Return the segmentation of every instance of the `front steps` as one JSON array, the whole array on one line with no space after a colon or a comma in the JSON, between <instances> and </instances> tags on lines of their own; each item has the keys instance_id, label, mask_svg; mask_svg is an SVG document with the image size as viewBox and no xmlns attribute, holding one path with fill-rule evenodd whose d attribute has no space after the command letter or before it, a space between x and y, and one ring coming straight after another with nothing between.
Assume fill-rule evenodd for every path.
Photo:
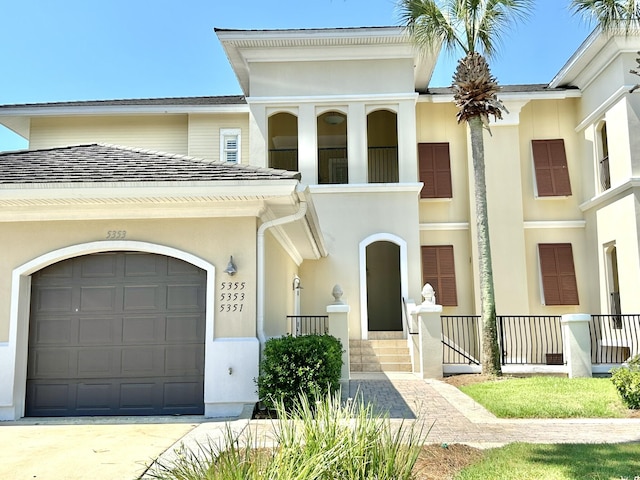
<instances>
[{"instance_id":1,"label":"front steps","mask_svg":"<svg viewBox=\"0 0 640 480\"><path fill-rule=\"evenodd\" d=\"M412 372L412 367L409 350L406 339L402 339L402 332L370 332L369 336L370 340L349 340L350 358L350 368L351 372Z\"/></svg>"}]
</instances>

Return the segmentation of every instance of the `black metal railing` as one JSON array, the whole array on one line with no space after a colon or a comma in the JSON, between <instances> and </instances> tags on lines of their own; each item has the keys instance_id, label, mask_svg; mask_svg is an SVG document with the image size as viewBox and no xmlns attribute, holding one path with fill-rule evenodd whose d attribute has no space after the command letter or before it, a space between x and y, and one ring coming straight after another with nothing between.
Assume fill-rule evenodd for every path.
<instances>
[{"instance_id":1,"label":"black metal railing","mask_svg":"<svg viewBox=\"0 0 640 480\"><path fill-rule=\"evenodd\" d=\"M453 365L451 364L480 365L480 330L479 326L480 316L441 316L442 328L443 358L443 364Z\"/></svg>"},{"instance_id":2,"label":"black metal railing","mask_svg":"<svg viewBox=\"0 0 640 480\"><path fill-rule=\"evenodd\" d=\"M600 179L602 190L607 190L611 188L611 184L609 162L609 158L610 157L606 156L599 161L600 171Z\"/></svg>"},{"instance_id":3,"label":"black metal railing","mask_svg":"<svg viewBox=\"0 0 640 480\"><path fill-rule=\"evenodd\" d=\"M299 315L297 316L287 316L287 319L291 326L291 332L293 336L311 335L315 334L319 335L328 334L329 328L328 315L303 316Z\"/></svg>"},{"instance_id":4,"label":"black metal railing","mask_svg":"<svg viewBox=\"0 0 640 480\"><path fill-rule=\"evenodd\" d=\"M294 149L273 149L269 150L269 167L272 168L293 171L298 171L298 148Z\"/></svg>"},{"instance_id":5,"label":"black metal railing","mask_svg":"<svg viewBox=\"0 0 640 480\"><path fill-rule=\"evenodd\" d=\"M368 147L368 183L397 183L399 180L398 157L398 148L394 146L392 147Z\"/></svg>"},{"instance_id":6,"label":"black metal railing","mask_svg":"<svg viewBox=\"0 0 640 480\"><path fill-rule=\"evenodd\" d=\"M318 148L318 184L348 184L348 169L347 148Z\"/></svg>"},{"instance_id":7,"label":"black metal railing","mask_svg":"<svg viewBox=\"0 0 640 480\"><path fill-rule=\"evenodd\" d=\"M636 314L630 315L625 315L614 314L610 315L592 315L590 325L592 364L613 364L625 362L629 357L640 353L640 315Z\"/></svg>"},{"instance_id":8,"label":"black metal railing","mask_svg":"<svg viewBox=\"0 0 640 480\"><path fill-rule=\"evenodd\" d=\"M503 365L513 364L564 365L561 316L497 316L498 335Z\"/></svg>"}]
</instances>

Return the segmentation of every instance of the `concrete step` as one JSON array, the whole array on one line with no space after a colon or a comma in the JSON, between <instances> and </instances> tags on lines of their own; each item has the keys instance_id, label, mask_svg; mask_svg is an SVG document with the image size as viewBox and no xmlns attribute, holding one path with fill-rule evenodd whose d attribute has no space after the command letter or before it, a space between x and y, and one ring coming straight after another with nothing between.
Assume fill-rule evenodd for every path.
<instances>
[{"instance_id":1,"label":"concrete step","mask_svg":"<svg viewBox=\"0 0 640 480\"><path fill-rule=\"evenodd\" d=\"M412 366L408 347L405 339L375 339L373 340L350 340L350 357L351 371L356 372L411 372Z\"/></svg>"},{"instance_id":2,"label":"concrete step","mask_svg":"<svg viewBox=\"0 0 640 480\"><path fill-rule=\"evenodd\" d=\"M404 332L400 331L368 331L368 340L391 339L404 339Z\"/></svg>"}]
</instances>

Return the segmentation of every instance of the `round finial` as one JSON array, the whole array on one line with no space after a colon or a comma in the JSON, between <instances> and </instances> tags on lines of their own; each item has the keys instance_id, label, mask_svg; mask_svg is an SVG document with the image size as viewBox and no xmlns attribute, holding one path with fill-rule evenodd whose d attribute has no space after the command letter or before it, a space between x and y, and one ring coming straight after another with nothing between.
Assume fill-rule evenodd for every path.
<instances>
[{"instance_id":1,"label":"round finial","mask_svg":"<svg viewBox=\"0 0 640 480\"><path fill-rule=\"evenodd\" d=\"M332 292L332 296L335 298L334 304L341 304L343 303L341 299L343 295L343 291L340 285L336 284L333 288Z\"/></svg>"},{"instance_id":2,"label":"round finial","mask_svg":"<svg viewBox=\"0 0 640 480\"><path fill-rule=\"evenodd\" d=\"M436 301L435 292L432 286L428 283L426 284L425 284L422 290L422 295L424 299L423 305L435 305Z\"/></svg>"}]
</instances>

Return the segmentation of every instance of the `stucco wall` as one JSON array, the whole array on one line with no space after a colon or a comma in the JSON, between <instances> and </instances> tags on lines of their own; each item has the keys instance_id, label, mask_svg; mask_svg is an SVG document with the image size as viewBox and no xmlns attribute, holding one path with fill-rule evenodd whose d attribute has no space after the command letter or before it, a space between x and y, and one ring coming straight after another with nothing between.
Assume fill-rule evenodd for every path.
<instances>
[{"instance_id":1,"label":"stucco wall","mask_svg":"<svg viewBox=\"0 0 640 480\"><path fill-rule=\"evenodd\" d=\"M269 96L328 95L370 94L413 92L413 61L409 59L380 59L374 60L311 61L299 62L254 62L250 63L251 73L251 97Z\"/></svg>"},{"instance_id":2,"label":"stucco wall","mask_svg":"<svg viewBox=\"0 0 640 480\"><path fill-rule=\"evenodd\" d=\"M256 298L255 271L256 260L255 253L255 218L226 218L222 219L190 219L79 221L0 223L0 241L4 246L0 266L0 342L8 341L9 315L11 300L11 276L14 269L35 258L57 249L84 243L105 240L111 231L126 232L126 240L140 241L167 246L187 252L211 263L216 267L216 295L214 299L215 315L214 313L215 337L255 337ZM221 299L222 283L231 279L235 282L245 282L245 296L242 312L220 312L223 303L228 303ZM238 267L238 274L232 278L223 273L231 254Z\"/></svg>"}]
</instances>

